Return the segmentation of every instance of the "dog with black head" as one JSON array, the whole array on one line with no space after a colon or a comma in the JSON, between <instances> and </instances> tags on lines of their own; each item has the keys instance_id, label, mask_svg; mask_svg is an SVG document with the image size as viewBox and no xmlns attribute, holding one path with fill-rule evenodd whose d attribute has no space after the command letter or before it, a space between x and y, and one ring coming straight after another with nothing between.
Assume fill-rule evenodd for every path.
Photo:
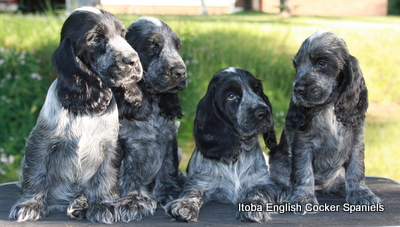
<instances>
[{"instance_id":1,"label":"dog with black head","mask_svg":"<svg viewBox=\"0 0 400 227\"><path fill-rule=\"evenodd\" d=\"M130 45L126 42L124 25L110 13L92 7L84 7L76 10L67 18L62 27L60 44L54 53L52 59L58 77L49 88L44 105L41 110L36 124L29 136L26 143L25 154L21 168L21 195L10 211L10 218L15 218L19 221L32 221L46 217L51 210L66 211L69 216L76 218L81 218L85 217L92 222L111 223L118 221L119 217L117 210L117 177L120 158L117 149L117 144L119 127L117 103L112 92L112 88L118 87L121 91L123 99L135 106L141 103L141 93L135 83L142 78L142 69L138 55Z\"/></svg>"},{"instance_id":2,"label":"dog with black head","mask_svg":"<svg viewBox=\"0 0 400 227\"><path fill-rule=\"evenodd\" d=\"M260 146L258 135L263 134L266 145L269 149L273 149L277 146L274 130L274 125L272 115L272 107L268 98L263 92L261 81L257 79L249 72L242 69L230 67L217 72L213 77L210 83L206 94L200 101L198 105L194 128L194 135L196 147L187 167L187 180L180 198L169 203L165 206L165 210L168 215L178 221L197 221L200 210L204 203L211 201L226 203L249 205L261 205L264 209L267 203L273 203L275 199L275 187L269 176L268 168L263 151ZM237 218L242 221L264 222L270 219L270 214L264 210L260 212L254 212L238 211Z\"/></svg>"},{"instance_id":3,"label":"dog with black head","mask_svg":"<svg viewBox=\"0 0 400 227\"><path fill-rule=\"evenodd\" d=\"M286 119L286 124L282 134L280 143L277 149L270 152L270 158L271 176L280 186L279 200L288 200L292 203L301 205L303 209L295 213L300 214L306 214L305 204L318 204L314 191L343 194L349 204L377 204L381 200L365 185L364 166L364 133L365 115L368 105L367 88L357 59L350 54L344 40L337 35L329 31L319 31L305 40L293 60L296 72L293 84L292 96Z\"/></svg>"},{"instance_id":4,"label":"dog with black head","mask_svg":"<svg viewBox=\"0 0 400 227\"><path fill-rule=\"evenodd\" d=\"M174 31L165 23L155 18L149 17L142 17L133 22L128 29L126 37L129 44L138 52L144 73L143 80L137 83L143 95L142 106L135 106L125 100L119 88L114 90L116 95L120 113L120 123L119 140L123 154L119 176L119 189L121 197L121 220L127 222L134 220L139 220L146 216L153 215L157 202L164 204L179 195L184 179L183 175L178 168L180 160L176 133L179 125L175 118L182 118L182 112L177 93L187 87L186 67L179 53L181 46L181 41Z\"/></svg>"}]
</instances>

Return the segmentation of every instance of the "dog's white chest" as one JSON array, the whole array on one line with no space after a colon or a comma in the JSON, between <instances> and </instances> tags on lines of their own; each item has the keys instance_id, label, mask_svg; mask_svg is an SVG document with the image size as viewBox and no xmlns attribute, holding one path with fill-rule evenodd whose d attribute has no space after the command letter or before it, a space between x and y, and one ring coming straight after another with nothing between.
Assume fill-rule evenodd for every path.
<instances>
[{"instance_id":1,"label":"dog's white chest","mask_svg":"<svg viewBox=\"0 0 400 227\"><path fill-rule=\"evenodd\" d=\"M51 149L55 152L63 152L56 155L58 156L65 156L63 165L70 166L73 172L69 172L65 178L73 182L83 180L88 180L96 173L99 166L103 163L106 156L111 154L106 154L106 149L115 148L117 143L119 124L117 107L115 101L112 101L108 110L104 114L90 115L74 115L64 108L58 100L55 91L56 80L50 88L40 115L38 121L41 121L41 125L48 128L52 139L49 143L53 143ZM81 176L78 179L73 176Z\"/></svg>"}]
</instances>

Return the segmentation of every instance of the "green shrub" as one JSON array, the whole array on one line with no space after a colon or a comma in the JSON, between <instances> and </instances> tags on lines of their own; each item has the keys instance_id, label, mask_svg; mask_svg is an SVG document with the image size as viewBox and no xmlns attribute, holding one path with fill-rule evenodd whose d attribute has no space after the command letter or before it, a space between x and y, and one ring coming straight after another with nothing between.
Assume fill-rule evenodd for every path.
<instances>
[{"instance_id":1,"label":"green shrub","mask_svg":"<svg viewBox=\"0 0 400 227\"><path fill-rule=\"evenodd\" d=\"M47 82L43 77L41 73L41 59L34 52L20 51L13 49L0 48L0 75L4 75L0 81L0 115L1 119L0 124L0 175L3 181L12 180L16 179L16 170L24 153L25 138L35 124L37 115L40 110L43 103L45 92L47 88Z\"/></svg>"}]
</instances>

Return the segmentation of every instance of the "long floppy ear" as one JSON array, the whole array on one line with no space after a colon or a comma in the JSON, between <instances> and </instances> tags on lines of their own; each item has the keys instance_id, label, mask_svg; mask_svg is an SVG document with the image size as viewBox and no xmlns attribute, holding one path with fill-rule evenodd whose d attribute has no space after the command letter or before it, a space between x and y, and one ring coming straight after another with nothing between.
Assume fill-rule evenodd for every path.
<instances>
[{"instance_id":1,"label":"long floppy ear","mask_svg":"<svg viewBox=\"0 0 400 227\"><path fill-rule=\"evenodd\" d=\"M138 91L142 94L140 102L141 102L141 105L139 106L134 105L133 103L126 100L125 96L125 92L123 88L117 87L118 88L113 88L113 92L117 101L119 116L121 118L129 119L134 120L143 121L147 120L153 111L153 106L150 99L148 97L143 80L137 82L135 86L137 86Z\"/></svg>"},{"instance_id":2,"label":"long floppy ear","mask_svg":"<svg viewBox=\"0 0 400 227\"><path fill-rule=\"evenodd\" d=\"M365 114L368 107L368 94L362 72L359 66L358 60L354 57L350 55L349 59L346 63L345 67L342 71L342 81L339 88L340 92L337 100L335 104L335 112L337 119L345 125L356 126L364 123L365 118Z\"/></svg>"},{"instance_id":3,"label":"long floppy ear","mask_svg":"<svg viewBox=\"0 0 400 227\"><path fill-rule=\"evenodd\" d=\"M118 89L118 93L123 94L123 96L122 98L130 105L134 106L138 106L142 105L143 99L143 95L136 81L137 80L132 80L128 83L125 83L121 85L122 86L116 89L117 91Z\"/></svg>"},{"instance_id":4,"label":"long floppy ear","mask_svg":"<svg viewBox=\"0 0 400 227\"><path fill-rule=\"evenodd\" d=\"M196 145L205 158L219 160L229 164L236 162L241 151L241 148L239 140L232 130L226 123L224 120L220 119L224 116L220 116L218 108L215 104L214 99L214 92L209 90L204 98L198 103L197 112L194 125L194 137Z\"/></svg>"},{"instance_id":5,"label":"long floppy ear","mask_svg":"<svg viewBox=\"0 0 400 227\"><path fill-rule=\"evenodd\" d=\"M52 59L55 70L58 75L57 86L57 94L64 108L66 108L75 114L82 113L99 113L106 110L112 98L112 93L110 88L104 88L100 78L89 70L84 64L74 53L74 48L70 38L66 38L61 43L54 53Z\"/></svg>"},{"instance_id":6,"label":"long floppy ear","mask_svg":"<svg viewBox=\"0 0 400 227\"><path fill-rule=\"evenodd\" d=\"M268 97L263 93L262 92L261 96L263 100L267 105L270 109L271 116L272 126L268 131L263 134L263 138L266 146L269 150L276 148L277 144L276 136L275 133L274 128L273 117L272 112L273 114L272 106L270 102Z\"/></svg>"},{"instance_id":7,"label":"long floppy ear","mask_svg":"<svg viewBox=\"0 0 400 227\"><path fill-rule=\"evenodd\" d=\"M301 131L305 131L309 126L312 117L310 109L305 107L295 105L291 99L287 115L285 121L285 127L293 128L293 129Z\"/></svg>"},{"instance_id":8,"label":"long floppy ear","mask_svg":"<svg viewBox=\"0 0 400 227\"><path fill-rule=\"evenodd\" d=\"M176 117L178 118L182 118L183 114L182 115L182 110L179 102L179 98L177 93L172 94L168 93L164 93L159 96L159 99L158 104L161 110L161 115L168 118L172 118L172 119Z\"/></svg>"}]
</instances>

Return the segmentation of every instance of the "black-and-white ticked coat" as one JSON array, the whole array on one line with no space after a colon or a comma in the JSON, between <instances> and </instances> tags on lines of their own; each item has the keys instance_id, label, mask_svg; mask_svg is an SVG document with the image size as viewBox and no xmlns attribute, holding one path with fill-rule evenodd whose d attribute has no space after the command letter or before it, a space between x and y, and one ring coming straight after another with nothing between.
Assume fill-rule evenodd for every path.
<instances>
[{"instance_id":1,"label":"black-and-white ticked coat","mask_svg":"<svg viewBox=\"0 0 400 227\"><path fill-rule=\"evenodd\" d=\"M51 210L67 211L68 215L75 218L86 218L92 222L112 223L120 220L116 209L118 196L117 189L117 177L119 161L119 155L117 151L117 143L119 127L117 103L111 89L118 86L121 90L122 98L133 105L141 104L141 94L135 83L142 77L142 68L137 54L130 45L126 42L124 25L110 13L90 7L84 7L76 10L68 17L62 27L60 44L54 53L52 60L58 77L49 88L44 105L41 110L36 124L29 136L26 143L25 154L21 167L21 194L17 202L11 209L9 218L15 218L19 221L33 221L47 216Z\"/></svg>"},{"instance_id":2,"label":"black-and-white ticked coat","mask_svg":"<svg viewBox=\"0 0 400 227\"><path fill-rule=\"evenodd\" d=\"M121 220L128 222L132 220L139 220L144 216L152 215L158 202L164 204L179 194L183 183L183 176L178 168L180 159L177 140L177 131L179 124L175 119L182 117L182 111L179 102L177 92L187 87L186 67L179 53L181 42L179 38L167 24L155 18L149 17L144 17L136 20L129 26L126 38L129 44L138 52L144 71L143 80L138 83L140 89L143 94L142 106L135 107L123 99L117 98L120 114L120 122L119 141L123 155L119 176L119 181L118 185L121 196L121 208L129 211L121 214ZM118 89L114 92L120 97L120 93Z\"/></svg>"},{"instance_id":3,"label":"black-and-white ticked coat","mask_svg":"<svg viewBox=\"0 0 400 227\"><path fill-rule=\"evenodd\" d=\"M329 31L319 31L304 41L293 60L296 73L293 84L293 92L286 119L286 123L278 149L270 151L270 167L272 178L282 187L279 194L280 200L288 200L294 204L300 204L304 207L306 203L318 204L315 194L316 189L331 193L340 193L346 196L346 201L351 204L375 204L381 201L365 184L364 167L364 135L365 113L368 107L367 90L357 59L350 54L343 39ZM305 209L296 213L305 214Z\"/></svg>"},{"instance_id":4,"label":"black-and-white ticked coat","mask_svg":"<svg viewBox=\"0 0 400 227\"><path fill-rule=\"evenodd\" d=\"M270 178L265 158L259 143L258 134L263 134L267 146L272 150L276 145L276 140L273 128L272 107L267 96L263 93L262 84L250 73L242 69L230 67L216 73L211 80L206 94L200 101L198 105L194 128L194 135L196 146L187 168L187 181L180 198L167 204L165 208L167 214L176 220L183 221L197 221L200 210L204 203L211 201L226 203L250 205L255 204L265 207L266 203L273 203L275 198L275 188ZM238 212L237 219L244 221L264 222L270 219L270 214L266 212Z\"/></svg>"}]
</instances>

